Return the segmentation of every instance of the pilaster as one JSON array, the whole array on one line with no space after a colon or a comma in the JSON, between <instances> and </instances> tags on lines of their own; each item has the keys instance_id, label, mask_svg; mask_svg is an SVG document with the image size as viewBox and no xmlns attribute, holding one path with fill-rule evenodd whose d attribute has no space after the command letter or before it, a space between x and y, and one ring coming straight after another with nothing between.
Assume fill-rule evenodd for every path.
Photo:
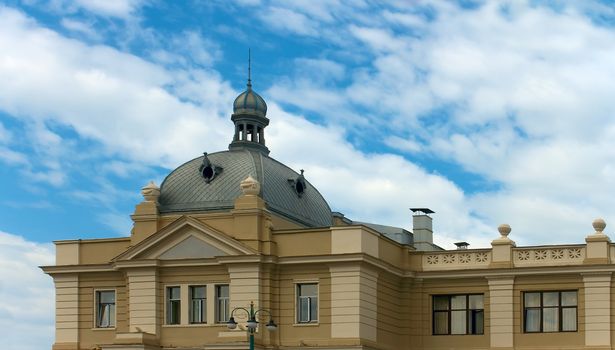
<instances>
[{"instance_id":1,"label":"pilaster","mask_svg":"<svg viewBox=\"0 0 615 350\"><path fill-rule=\"evenodd\" d=\"M377 342L377 293L378 273L370 268L359 265L342 265L338 266L330 266L331 282L331 338L351 338L362 339Z\"/></svg>"},{"instance_id":2,"label":"pilaster","mask_svg":"<svg viewBox=\"0 0 615 350\"><path fill-rule=\"evenodd\" d=\"M585 305L585 343L587 347L594 348L611 348L611 312L610 314L611 307L610 294L612 273L608 272L607 273L583 274Z\"/></svg>"},{"instance_id":3,"label":"pilaster","mask_svg":"<svg viewBox=\"0 0 615 350\"><path fill-rule=\"evenodd\" d=\"M138 268L127 270L126 273L128 282L129 308L129 332L144 332L157 335L159 334L158 313L158 272L156 267Z\"/></svg>"},{"instance_id":4,"label":"pilaster","mask_svg":"<svg viewBox=\"0 0 615 350\"><path fill-rule=\"evenodd\" d=\"M79 295L79 283L77 274L61 274L53 276L55 287L55 310L55 321L56 325L54 349L77 349L79 340L79 311L78 307Z\"/></svg>"},{"instance_id":5,"label":"pilaster","mask_svg":"<svg viewBox=\"0 0 615 350\"><path fill-rule=\"evenodd\" d=\"M514 317L513 310L513 300L514 280L514 276L504 276L500 277L488 277L490 309L489 315L490 323L490 344L491 348L503 349L502 348L512 349L514 345L513 326L513 321Z\"/></svg>"}]
</instances>

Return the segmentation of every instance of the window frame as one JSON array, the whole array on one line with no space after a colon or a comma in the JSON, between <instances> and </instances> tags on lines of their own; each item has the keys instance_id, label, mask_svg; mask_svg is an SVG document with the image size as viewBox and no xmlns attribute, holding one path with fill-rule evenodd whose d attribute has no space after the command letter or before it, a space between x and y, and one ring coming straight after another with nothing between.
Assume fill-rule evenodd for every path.
<instances>
[{"instance_id":1,"label":"window frame","mask_svg":"<svg viewBox=\"0 0 615 350\"><path fill-rule=\"evenodd\" d=\"M295 291L295 325L303 325L318 324L319 322L320 310L319 297L320 287L318 281L299 281L294 283L295 287L294 289ZM309 315L309 321L301 321L300 302L301 295L300 294L300 288L305 285L314 285L316 288L316 292L315 296L316 302L316 317L312 319L311 310L311 306L312 300L308 295L308 301L309 305L308 309Z\"/></svg>"},{"instance_id":2,"label":"window frame","mask_svg":"<svg viewBox=\"0 0 615 350\"><path fill-rule=\"evenodd\" d=\"M461 293L457 294L431 294L432 326L432 336L445 336L484 335L485 333L485 302L484 293ZM465 333L452 333L452 315L453 311L465 311ZM470 319L472 314L476 314L476 310L482 312L482 326L480 332L470 333ZM447 333L436 333L436 313L447 313ZM452 309L452 298L458 296L465 296L465 309ZM482 296L482 309L470 309L470 296L475 296L477 295ZM448 300L448 306L446 310L435 310L435 299L438 297L446 297Z\"/></svg>"},{"instance_id":3,"label":"window frame","mask_svg":"<svg viewBox=\"0 0 615 350\"><path fill-rule=\"evenodd\" d=\"M230 284L226 283L227 284L215 284L214 287L214 324L223 324L227 323L230 318ZM226 309L225 313L226 319L220 318L220 300L226 300L225 305L225 309ZM225 285L228 289L228 297L220 297L220 287L224 287Z\"/></svg>"},{"instance_id":4,"label":"window frame","mask_svg":"<svg viewBox=\"0 0 615 350\"><path fill-rule=\"evenodd\" d=\"M188 310L188 320L189 324L207 324L207 310L208 310L207 306L208 300L207 296L208 290L207 285L203 284L197 285L188 285L188 303L189 301ZM202 318L199 322L194 320L194 300L199 300L201 305L201 309L200 316ZM204 288L204 298L194 298L194 292L193 292L195 288Z\"/></svg>"},{"instance_id":5,"label":"window frame","mask_svg":"<svg viewBox=\"0 0 615 350\"><path fill-rule=\"evenodd\" d=\"M117 325L117 290L114 288L107 289L106 287L101 289L94 289L94 320L93 318L94 329L108 330L115 329ZM113 313L113 323L108 326L102 326L99 324L100 308L100 300L99 295L103 292L114 292ZM105 304L110 304L109 302Z\"/></svg>"},{"instance_id":6,"label":"window frame","mask_svg":"<svg viewBox=\"0 0 615 350\"><path fill-rule=\"evenodd\" d=\"M165 285L165 325L169 325L174 326L182 324L182 310L181 303L182 289L181 285ZM170 317L172 302L177 304L178 310L178 318L177 323L172 323ZM171 295L170 292L172 288L179 288L179 299L171 299Z\"/></svg>"},{"instance_id":7,"label":"window frame","mask_svg":"<svg viewBox=\"0 0 615 350\"><path fill-rule=\"evenodd\" d=\"M578 332L579 306L579 293L578 289L572 289L570 290L567 289L563 290L549 290L523 291L521 294L523 308L522 315L522 330L524 334L558 333L573 333ZM558 321L558 330L552 331L544 331L544 309L557 309ZM527 318L527 309L538 310L540 311L539 327L539 331L528 331L526 322ZM564 321L563 318L563 309L575 309L575 330L563 330ZM567 292L576 292L576 305L572 306L562 306L562 294ZM527 307L525 299L526 294L536 294L537 292L540 296L540 306L536 307ZM544 293L558 293L558 306L544 306Z\"/></svg>"}]
</instances>

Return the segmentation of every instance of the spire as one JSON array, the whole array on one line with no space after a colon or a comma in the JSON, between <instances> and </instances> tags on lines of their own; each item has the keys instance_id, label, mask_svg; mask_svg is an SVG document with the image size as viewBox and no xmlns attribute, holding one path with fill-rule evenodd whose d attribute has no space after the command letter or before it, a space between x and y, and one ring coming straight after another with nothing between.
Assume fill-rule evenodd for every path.
<instances>
[{"instance_id":1,"label":"spire","mask_svg":"<svg viewBox=\"0 0 615 350\"><path fill-rule=\"evenodd\" d=\"M238 96L233 103L233 112L231 119L235 125L235 130L233 140L229 146L229 150L242 149L248 149L262 152L267 155L269 151L265 144L265 134L264 129L269 124L269 120L266 116L267 110L267 106L262 97L252 90L251 75L251 50L249 47L248 56L248 70L247 89Z\"/></svg>"},{"instance_id":2,"label":"spire","mask_svg":"<svg viewBox=\"0 0 615 350\"><path fill-rule=\"evenodd\" d=\"M248 73L247 88L250 89L251 89L252 86L251 81L251 49L249 48L248 66Z\"/></svg>"}]
</instances>

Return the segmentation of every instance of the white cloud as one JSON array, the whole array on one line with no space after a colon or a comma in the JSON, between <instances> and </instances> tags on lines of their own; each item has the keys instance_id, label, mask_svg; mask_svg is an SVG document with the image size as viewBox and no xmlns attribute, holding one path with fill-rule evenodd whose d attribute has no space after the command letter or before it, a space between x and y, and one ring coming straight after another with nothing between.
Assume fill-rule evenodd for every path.
<instances>
[{"instance_id":1,"label":"white cloud","mask_svg":"<svg viewBox=\"0 0 615 350\"><path fill-rule=\"evenodd\" d=\"M334 211L340 211L353 220L379 223L412 229L412 220L409 207L429 207L437 212L435 216L434 225L437 233L436 242L451 248L454 241L470 239L473 246L486 246L490 240L496 237L498 232L475 218L466 204L467 200L462 190L452 182L439 175L431 173L399 156L388 154L365 154L347 142L342 128L320 126L309 122L302 118L285 112L274 103L270 102L269 113L275 116L268 130L268 142L273 156L296 170L306 169L305 177L319 189Z\"/></svg>"},{"instance_id":2,"label":"white cloud","mask_svg":"<svg viewBox=\"0 0 615 350\"><path fill-rule=\"evenodd\" d=\"M100 34L94 29L92 24L87 22L78 20L71 18L63 18L61 21L61 25L65 28L71 31L85 35L85 36L95 40L100 40L101 38Z\"/></svg>"},{"instance_id":3,"label":"white cloud","mask_svg":"<svg viewBox=\"0 0 615 350\"><path fill-rule=\"evenodd\" d=\"M77 41L68 39L40 26L17 11L0 6L0 52L4 53L0 61L0 79L5 83L0 86L0 108L13 116L40 121L51 119L72 128L83 137L101 142L111 152L120 154L125 158L149 164L174 166L202 150L223 148L227 144L232 126L226 117L230 106L222 101L231 101L235 93L216 73L201 70L169 71L136 57L105 46L90 46ZM184 102L184 98L196 98L199 102Z\"/></svg>"},{"instance_id":4,"label":"white cloud","mask_svg":"<svg viewBox=\"0 0 615 350\"><path fill-rule=\"evenodd\" d=\"M46 5L48 6L56 11L67 13L74 13L80 9L84 10L97 15L105 17L113 17L127 19L133 16L141 6L147 2L146 0L52 0Z\"/></svg>"},{"instance_id":5,"label":"white cloud","mask_svg":"<svg viewBox=\"0 0 615 350\"><path fill-rule=\"evenodd\" d=\"M6 128L0 121L0 144L5 144L11 141L13 137L12 132L6 129Z\"/></svg>"},{"instance_id":6,"label":"white cloud","mask_svg":"<svg viewBox=\"0 0 615 350\"><path fill-rule=\"evenodd\" d=\"M271 7L264 11L260 12L260 18L266 23L273 28L280 30L307 36L315 36L319 33L316 27L316 23L303 14L287 8L277 7Z\"/></svg>"},{"instance_id":7,"label":"white cloud","mask_svg":"<svg viewBox=\"0 0 615 350\"><path fill-rule=\"evenodd\" d=\"M353 52L370 64L350 70L358 62L330 49L326 59L345 63L352 80L347 88L333 87L319 81L303 81L302 77L321 74L316 68L278 83L269 90L276 99L319 114L331 124L343 123L347 115L360 115L368 121L364 125L377 126L387 145L413 154L420 148L424 156L455 163L467 172L466 176L492 185L474 190L460 205L493 227L502 222L511 223L520 243L543 244L555 241L550 232L557 232L557 241L579 242L585 236L593 217L602 216L609 221L609 208L615 207L615 201L604 194L615 192L612 165L615 161L613 138L615 107L609 92L615 90L615 81L608 78L615 75L615 32L612 27L596 25L582 10L566 5L559 11L528 2L487 2L472 10L464 9L452 3L434 1L423 4L431 7L431 20L409 7L370 9L383 14L377 24L357 20L331 25L325 20L317 22L320 31L334 30L353 35L343 46L335 38L328 40L341 52ZM374 137L375 132L350 128L359 141L369 142L364 136ZM467 232L475 232L472 228L458 226ZM314 96L303 101L295 96ZM442 220L452 220L448 215L442 215Z\"/></svg>"},{"instance_id":8,"label":"white cloud","mask_svg":"<svg viewBox=\"0 0 615 350\"><path fill-rule=\"evenodd\" d=\"M41 271L37 266L54 264L53 245L30 242L19 236L0 231L0 295L0 326L3 330L3 349L36 350L50 348L53 342L54 326L54 289L52 279Z\"/></svg>"}]
</instances>

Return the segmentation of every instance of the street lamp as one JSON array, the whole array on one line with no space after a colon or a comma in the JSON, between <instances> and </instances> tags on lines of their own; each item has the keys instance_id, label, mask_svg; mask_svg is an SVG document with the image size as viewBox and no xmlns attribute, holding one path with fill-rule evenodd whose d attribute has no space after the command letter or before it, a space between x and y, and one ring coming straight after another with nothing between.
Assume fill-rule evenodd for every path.
<instances>
[{"instance_id":1,"label":"street lamp","mask_svg":"<svg viewBox=\"0 0 615 350\"><path fill-rule=\"evenodd\" d=\"M245 308L241 307L234 308L231 312L230 317L227 323L227 327L231 330L237 328L237 323L233 316L236 310L242 310L246 312L248 316L247 326L249 335L249 349L254 350L254 333L258 325L257 316L260 313L264 313L268 314L270 318L268 323L264 326L270 331L275 331L277 328L277 326L273 320L271 312L269 310L261 309L255 310L253 302L251 302L249 310Z\"/></svg>"}]
</instances>

